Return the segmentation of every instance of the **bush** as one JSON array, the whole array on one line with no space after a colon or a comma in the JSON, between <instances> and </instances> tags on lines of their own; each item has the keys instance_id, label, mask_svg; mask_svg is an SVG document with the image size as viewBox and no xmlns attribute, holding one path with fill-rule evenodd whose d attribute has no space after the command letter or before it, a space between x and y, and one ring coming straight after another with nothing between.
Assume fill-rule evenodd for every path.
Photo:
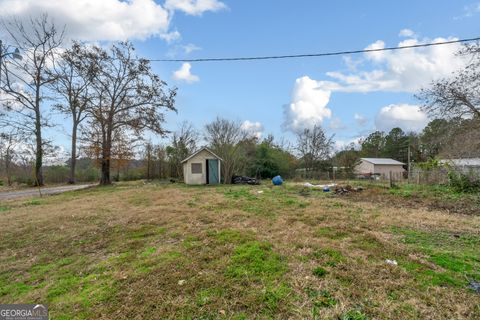
<instances>
[{"instance_id":1,"label":"bush","mask_svg":"<svg viewBox=\"0 0 480 320\"><path fill-rule=\"evenodd\" d=\"M473 175L468 175L464 173L459 173L451 171L448 175L449 180L449 184L454 190L458 192L471 193L480 191L480 180Z\"/></svg>"},{"instance_id":2,"label":"bush","mask_svg":"<svg viewBox=\"0 0 480 320\"><path fill-rule=\"evenodd\" d=\"M327 273L327 272L324 268L320 267L316 267L313 271L312 274L319 278L324 277Z\"/></svg>"}]
</instances>

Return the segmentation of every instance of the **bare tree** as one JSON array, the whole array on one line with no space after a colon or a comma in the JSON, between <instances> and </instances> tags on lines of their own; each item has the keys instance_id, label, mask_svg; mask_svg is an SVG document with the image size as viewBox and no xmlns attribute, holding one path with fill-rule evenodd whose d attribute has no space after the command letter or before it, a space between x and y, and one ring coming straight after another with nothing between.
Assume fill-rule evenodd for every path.
<instances>
[{"instance_id":1,"label":"bare tree","mask_svg":"<svg viewBox=\"0 0 480 320\"><path fill-rule=\"evenodd\" d=\"M185 121L180 124L179 129L172 134L170 145L167 149L169 159L172 170L176 177L181 178L183 177L183 169L181 163L182 160L188 157L188 155L192 153L196 150L197 146L197 142L199 139L199 134L198 132L191 123Z\"/></svg>"},{"instance_id":2,"label":"bare tree","mask_svg":"<svg viewBox=\"0 0 480 320\"><path fill-rule=\"evenodd\" d=\"M85 52L80 43L74 42L71 48L62 53L60 57L56 62L50 72L55 81L51 83L51 87L60 97L61 101L54 107L61 112L69 116L72 120L71 143L70 172L69 181L70 185L75 183L75 171L77 156L77 137L79 126L86 118L88 114L86 111L90 101L91 86L95 69L95 65L91 64L91 60L83 60L83 53Z\"/></svg>"},{"instance_id":3,"label":"bare tree","mask_svg":"<svg viewBox=\"0 0 480 320\"><path fill-rule=\"evenodd\" d=\"M321 126L316 125L311 129L307 128L297 133L297 150L300 156L304 163L306 171L314 170L318 168L318 165L321 160L325 160L329 158L332 150L333 141L333 137L328 138L325 133Z\"/></svg>"},{"instance_id":4,"label":"bare tree","mask_svg":"<svg viewBox=\"0 0 480 320\"><path fill-rule=\"evenodd\" d=\"M96 65L96 69L94 73L91 86L92 90L90 103L86 110L89 115L89 126L97 128L100 134L101 164L101 177L100 184L107 185L111 183L110 172L112 153L113 134L117 131L127 129L134 135L140 137L144 131L149 130L161 135L166 133L162 125L164 121L163 110L175 110L174 101L176 90L165 89L167 85L152 71L149 61L137 58L132 44L122 42L111 46L108 51L96 46L83 50L83 56L84 66Z\"/></svg>"},{"instance_id":5,"label":"bare tree","mask_svg":"<svg viewBox=\"0 0 480 320\"><path fill-rule=\"evenodd\" d=\"M475 118L480 120L480 41L474 44L465 45L458 55L470 60L465 68L456 72L450 78L446 78L435 81L427 88L422 89L417 96L423 103L423 109L433 116L444 118L465 117Z\"/></svg>"},{"instance_id":6,"label":"bare tree","mask_svg":"<svg viewBox=\"0 0 480 320\"><path fill-rule=\"evenodd\" d=\"M145 144L144 149L144 160L146 164L146 177L147 181L151 180L151 172L152 162L154 155L154 147L150 140Z\"/></svg>"},{"instance_id":7,"label":"bare tree","mask_svg":"<svg viewBox=\"0 0 480 320\"><path fill-rule=\"evenodd\" d=\"M12 39L13 43L23 54L23 59L2 60L2 79L1 88L7 95L7 106L14 115L10 118L10 123L31 134L35 137L35 184L44 185L42 170L44 149L43 151L44 142L42 138L42 128L47 125L44 103L47 99L44 88L54 80L47 71L52 62L63 39L63 32L59 32L47 16L43 15L40 19L31 19L29 24L25 25L17 19L10 22L3 22L3 26Z\"/></svg>"},{"instance_id":8,"label":"bare tree","mask_svg":"<svg viewBox=\"0 0 480 320\"><path fill-rule=\"evenodd\" d=\"M115 172L115 180L120 182L120 171L126 169L131 161L135 155L133 145L135 142L130 139L128 133L123 130L115 130L113 137L113 141L111 151L111 165Z\"/></svg>"},{"instance_id":9,"label":"bare tree","mask_svg":"<svg viewBox=\"0 0 480 320\"><path fill-rule=\"evenodd\" d=\"M166 178L167 174L167 154L166 149L163 145L159 145L154 148L157 162L157 169L159 179Z\"/></svg>"},{"instance_id":10,"label":"bare tree","mask_svg":"<svg viewBox=\"0 0 480 320\"><path fill-rule=\"evenodd\" d=\"M6 129L4 132L0 132L0 163L4 162L3 163L4 170L7 181L7 185L10 186L12 185L12 173L11 171L14 164L15 160L18 155L18 148L21 142L24 140L21 132L17 128L7 127L3 127Z\"/></svg>"},{"instance_id":11,"label":"bare tree","mask_svg":"<svg viewBox=\"0 0 480 320\"><path fill-rule=\"evenodd\" d=\"M241 142L247 138L248 134L241 128L241 124L239 122L231 121L217 117L214 121L205 126L205 139L214 152L224 160L221 165L223 178L224 178L224 183L229 184L231 182L233 175L239 171L244 164L240 161L242 157L240 150L241 146Z\"/></svg>"}]
</instances>

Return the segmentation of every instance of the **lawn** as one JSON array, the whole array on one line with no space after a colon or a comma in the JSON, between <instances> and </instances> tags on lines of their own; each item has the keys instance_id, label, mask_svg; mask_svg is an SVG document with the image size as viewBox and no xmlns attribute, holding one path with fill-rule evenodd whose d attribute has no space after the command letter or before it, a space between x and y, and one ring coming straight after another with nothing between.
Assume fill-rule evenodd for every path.
<instances>
[{"instance_id":1,"label":"lawn","mask_svg":"<svg viewBox=\"0 0 480 320\"><path fill-rule=\"evenodd\" d=\"M52 319L368 319L480 319L480 295L468 287L470 281L480 281L480 214L465 214L424 206L423 202L412 204L410 197L401 192L366 190L354 197L332 195L290 184L281 187L249 186L190 187L183 185L136 182L72 192L50 197L7 201L0 204L0 302L5 303L47 303ZM390 201L376 201L384 193ZM396 261L397 265L386 263L387 259Z\"/></svg>"}]
</instances>

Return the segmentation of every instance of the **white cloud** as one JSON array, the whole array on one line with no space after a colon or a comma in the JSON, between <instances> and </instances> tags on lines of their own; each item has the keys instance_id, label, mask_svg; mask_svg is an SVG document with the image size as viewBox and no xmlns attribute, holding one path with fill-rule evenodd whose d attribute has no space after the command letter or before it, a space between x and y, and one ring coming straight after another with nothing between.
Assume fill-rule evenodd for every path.
<instances>
[{"instance_id":1,"label":"white cloud","mask_svg":"<svg viewBox=\"0 0 480 320\"><path fill-rule=\"evenodd\" d=\"M380 109L375 119L376 129L384 131L389 131L395 127L401 127L405 132L414 131L419 132L428 124L429 120L426 114L417 105L401 104L391 104Z\"/></svg>"},{"instance_id":2,"label":"white cloud","mask_svg":"<svg viewBox=\"0 0 480 320\"><path fill-rule=\"evenodd\" d=\"M163 39L168 43L170 43L180 39L181 38L181 34L176 30L174 31L159 35L161 36L159 37Z\"/></svg>"},{"instance_id":3,"label":"white cloud","mask_svg":"<svg viewBox=\"0 0 480 320\"><path fill-rule=\"evenodd\" d=\"M264 127L263 129L263 125L259 122L252 122L248 120L247 120L242 123L241 128L245 131L250 135L255 137L258 139L260 139L263 133Z\"/></svg>"},{"instance_id":4,"label":"white cloud","mask_svg":"<svg viewBox=\"0 0 480 320\"><path fill-rule=\"evenodd\" d=\"M365 126L368 122L368 119L364 116L360 114L356 113L354 114L354 118L357 124L361 126Z\"/></svg>"},{"instance_id":5,"label":"white cloud","mask_svg":"<svg viewBox=\"0 0 480 320\"><path fill-rule=\"evenodd\" d=\"M334 144L334 149L335 151L339 151L349 149L352 147L356 150L358 150L360 145L360 142L363 137L355 137L357 138L347 139L335 139Z\"/></svg>"},{"instance_id":6,"label":"white cloud","mask_svg":"<svg viewBox=\"0 0 480 320\"><path fill-rule=\"evenodd\" d=\"M469 5L464 6L463 11L464 12L463 15L455 17L454 16L454 20L460 20L464 18L469 18L479 13L480 13L480 2L476 2Z\"/></svg>"},{"instance_id":7,"label":"white cloud","mask_svg":"<svg viewBox=\"0 0 480 320\"><path fill-rule=\"evenodd\" d=\"M337 131L342 130L346 128L346 126L342 121L340 118L336 117L331 120L329 124L329 128L335 131Z\"/></svg>"},{"instance_id":8,"label":"white cloud","mask_svg":"<svg viewBox=\"0 0 480 320\"><path fill-rule=\"evenodd\" d=\"M173 75L173 79L177 80L178 81L183 81L187 83L192 83L196 82L200 80L198 76L191 73L191 64L189 63L183 63L181 67L176 71L174 71Z\"/></svg>"},{"instance_id":9,"label":"white cloud","mask_svg":"<svg viewBox=\"0 0 480 320\"><path fill-rule=\"evenodd\" d=\"M399 32L399 36L402 37L414 37L416 35L415 32L410 29L406 28L404 29L403 29Z\"/></svg>"},{"instance_id":10,"label":"white cloud","mask_svg":"<svg viewBox=\"0 0 480 320\"><path fill-rule=\"evenodd\" d=\"M181 44L172 46L169 50L166 55L171 58L174 58L179 56L180 55L188 55L193 52L197 51L202 50L202 48L191 43L184 45Z\"/></svg>"},{"instance_id":11,"label":"white cloud","mask_svg":"<svg viewBox=\"0 0 480 320\"><path fill-rule=\"evenodd\" d=\"M207 11L215 11L226 8L224 4L216 0L167 0L163 6L154 0L0 0L0 18L10 19L13 15L21 20L27 21L31 18L47 13L53 19L58 27L66 25L66 37L86 41L109 41L133 39L143 40L152 37L160 37L169 43L180 38L180 32L169 30L171 21L176 10L180 10L192 15L200 15Z\"/></svg>"},{"instance_id":12,"label":"white cloud","mask_svg":"<svg viewBox=\"0 0 480 320\"><path fill-rule=\"evenodd\" d=\"M131 0L125 1L115 0L0 0L0 16L7 19L14 15L26 21L32 17L36 17L47 12L49 17L53 18L57 26L66 25L68 37L89 41L102 40L122 40L134 38L143 39L153 36L171 37L168 32L170 20L169 12L153 0Z\"/></svg>"},{"instance_id":13,"label":"white cloud","mask_svg":"<svg viewBox=\"0 0 480 320\"><path fill-rule=\"evenodd\" d=\"M421 88L427 86L436 78L448 77L455 71L467 65L465 59L454 54L461 48L461 43L435 46L389 51L370 52L364 54L360 60L347 59L343 61L349 69L349 73L334 71L325 74L333 80L315 80L305 76L296 80L291 104L284 106L284 126L293 131L321 123L326 118L330 118L332 113L328 106L331 93L336 92L359 92L363 93L376 92L400 92L415 93ZM398 45L403 46L449 41L457 38L414 39L403 39ZM369 49L378 49L385 48L387 44L379 40L365 47ZM369 121L359 115L354 118L360 126L365 124ZM403 123L417 129L415 119ZM404 31L404 35L410 34Z\"/></svg>"},{"instance_id":14,"label":"white cloud","mask_svg":"<svg viewBox=\"0 0 480 320\"><path fill-rule=\"evenodd\" d=\"M225 4L217 0L166 0L165 7L170 10L179 10L184 12L190 15L201 15L207 11L216 11L228 8Z\"/></svg>"},{"instance_id":15,"label":"white cloud","mask_svg":"<svg viewBox=\"0 0 480 320\"><path fill-rule=\"evenodd\" d=\"M331 91L328 83L313 80L307 76L296 79L292 95L292 100L290 104L284 106L284 127L289 130L296 131L312 127L321 124L325 118L330 118L332 113L330 109L326 107L330 99Z\"/></svg>"},{"instance_id":16,"label":"white cloud","mask_svg":"<svg viewBox=\"0 0 480 320\"><path fill-rule=\"evenodd\" d=\"M189 54L195 51L201 50L202 48L191 43L188 44L183 46L182 45L183 51L184 49L185 54Z\"/></svg>"},{"instance_id":17,"label":"white cloud","mask_svg":"<svg viewBox=\"0 0 480 320\"><path fill-rule=\"evenodd\" d=\"M333 78L337 83L336 91L353 92L371 92L378 91L401 92L408 92L412 93L417 91L422 87L427 85L436 78L446 77L465 65L466 61L462 58L454 55L460 48L462 44L450 44L437 46L391 51L369 52L364 55L364 59L373 66L373 69L355 72L347 74L340 72L328 72L327 76ZM423 44L432 42L435 43L453 40L457 38L437 38L432 40L428 39L419 40L417 39L406 39L397 44L403 46ZM372 49L385 48L385 43L379 40L367 46L367 49Z\"/></svg>"}]
</instances>

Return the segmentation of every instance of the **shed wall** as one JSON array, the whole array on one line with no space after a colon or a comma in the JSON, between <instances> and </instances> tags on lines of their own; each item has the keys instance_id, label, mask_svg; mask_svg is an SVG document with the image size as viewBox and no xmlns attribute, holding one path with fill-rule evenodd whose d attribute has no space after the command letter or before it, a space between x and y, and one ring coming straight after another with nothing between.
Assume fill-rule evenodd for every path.
<instances>
[{"instance_id":1,"label":"shed wall","mask_svg":"<svg viewBox=\"0 0 480 320\"><path fill-rule=\"evenodd\" d=\"M359 174L363 174L374 173L374 166L372 163L362 160L361 160L360 164L358 164L355 168L355 173Z\"/></svg>"},{"instance_id":2,"label":"shed wall","mask_svg":"<svg viewBox=\"0 0 480 320\"><path fill-rule=\"evenodd\" d=\"M205 150L203 150L183 164L184 182L187 184L194 184L198 185L207 183L206 160L209 159L218 159L209 152ZM197 174L193 174L191 170L191 163L201 163L202 167L202 173ZM219 159L219 178L220 176L220 170L221 162Z\"/></svg>"},{"instance_id":3,"label":"shed wall","mask_svg":"<svg viewBox=\"0 0 480 320\"><path fill-rule=\"evenodd\" d=\"M397 174L402 173L406 171L403 167L402 165L374 165L374 173L377 173L382 175L388 177L389 173L392 172L392 174Z\"/></svg>"},{"instance_id":4,"label":"shed wall","mask_svg":"<svg viewBox=\"0 0 480 320\"><path fill-rule=\"evenodd\" d=\"M394 173L392 174L397 174L402 173L406 171L403 167L402 165L382 165L376 164L376 165L370 162L362 160L360 164L356 166L355 171L358 174L367 174L371 173L380 174L385 177L388 177L390 172Z\"/></svg>"}]
</instances>

